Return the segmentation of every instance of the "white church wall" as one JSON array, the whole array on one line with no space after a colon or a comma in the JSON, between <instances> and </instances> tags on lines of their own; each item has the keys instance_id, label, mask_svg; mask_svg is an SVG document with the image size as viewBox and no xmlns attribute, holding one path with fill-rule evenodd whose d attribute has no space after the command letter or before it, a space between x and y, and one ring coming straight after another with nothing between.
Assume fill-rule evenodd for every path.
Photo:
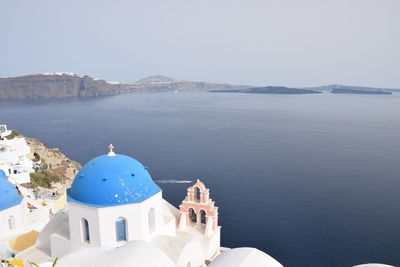
<instances>
[{"instance_id":1,"label":"white church wall","mask_svg":"<svg viewBox=\"0 0 400 267\"><path fill-rule=\"evenodd\" d=\"M163 234L173 236L177 235L176 234L177 228L180 216L180 210L175 207L165 200L163 198L163 211L164 225L162 230Z\"/></svg>"},{"instance_id":2,"label":"white church wall","mask_svg":"<svg viewBox=\"0 0 400 267\"><path fill-rule=\"evenodd\" d=\"M220 237L221 229L219 226L209 238L208 248L205 248L205 254L207 259L211 259L212 258L219 252L220 246Z\"/></svg>"},{"instance_id":3,"label":"white church wall","mask_svg":"<svg viewBox=\"0 0 400 267\"><path fill-rule=\"evenodd\" d=\"M70 234L71 246L85 245L93 247L101 246L101 241L99 220L98 209L93 207L85 206L77 203L69 202L69 224ZM89 233L90 239L88 242L84 240L83 233L84 233L83 220L84 219L88 220L89 229Z\"/></svg>"},{"instance_id":4,"label":"white church wall","mask_svg":"<svg viewBox=\"0 0 400 267\"><path fill-rule=\"evenodd\" d=\"M163 224L162 211L162 197L161 192L140 203L109 207L99 209L99 214L101 241L101 246L116 246L124 244L116 241L116 230L115 223L117 220L122 218L126 220L126 235L127 241L138 240L149 240L151 235L149 225L149 210L154 207L155 231L153 234L157 232L161 229Z\"/></svg>"},{"instance_id":5,"label":"white church wall","mask_svg":"<svg viewBox=\"0 0 400 267\"><path fill-rule=\"evenodd\" d=\"M62 255L66 252L70 250L70 240L69 240L65 237L64 237L57 233L54 233L50 235L51 251L51 257L58 257Z\"/></svg>"},{"instance_id":6,"label":"white church wall","mask_svg":"<svg viewBox=\"0 0 400 267\"><path fill-rule=\"evenodd\" d=\"M159 234L163 227L163 216L162 193L160 192L140 203L131 204L101 208L97 208L75 203L69 203L69 216L70 238L72 247L83 244L93 247L104 246L119 246L125 242L117 242L116 237L116 231L115 222L119 219L126 219L126 235L127 241L138 240L149 240L152 234ZM82 223L82 219L87 219L89 227L90 242L84 241L83 234L84 231ZM149 221L149 212L151 208L154 208L155 229L154 233L150 234Z\"/></svg>"},{"instance_id":7,"label":"white church wall","mask_svg":"<svg viewBox=\"0 0 400 267\"><path fill-rule=\"evenodd\" d=\"M6 236L22 228L23 224L23 215L22 206L20 205L16 205L16 206L0 211L0 227L1 231L0 233L0 237Z\"/></svg>"},{"instance_id":8,"label":"white church wall","mask_svg":"<svg viewBox=\"0 0 400 267\"><path fill-rule=\"evenodd\" d=\"M52 218L46 225L42 230L38 239L38 243L39 243L41 248L42 248L46 251L52 251L52 247L54 246L58 246L57 238L53 238L51 241L51 236L56 233L64 237L68 240L70 240L70 235L68 214L61 214Z\"/></svg>"},{"instance_id":9,"label":"white church wall","mask_svg":"<svg viewBox=\"0 0 400 267\"><path fill-rule=\"evenodd\" d=\"M176 234L176 224L177 226L176 220L175 218L171 218L170 220L164 222L164 224L162 230L162 234L173 236L177 235Z\"/></svg>"}]
</instances>

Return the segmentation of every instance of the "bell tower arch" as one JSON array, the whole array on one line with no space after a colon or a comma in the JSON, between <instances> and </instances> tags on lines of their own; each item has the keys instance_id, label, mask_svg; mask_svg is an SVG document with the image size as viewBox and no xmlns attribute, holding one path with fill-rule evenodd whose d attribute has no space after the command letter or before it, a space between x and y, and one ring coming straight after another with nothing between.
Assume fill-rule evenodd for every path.
<instances>
[{"instance_id":1,"label":"bell tower arch","mask_svg":"<svg viewBox=\"0 0 400 267\"><path fill-rule=\"evenodd\" d=\"M181 215L179 225L179 230L184 230L188 227L195 227L204 230L204 234L208 236L212 235L219 227L218 224L218 207L215 206L215 202L210 198L210 194L209 189L205 187L204 183L198 180L195 184L187 189L187 193L186 197L179 206Z\"/></svg>"}]
</instances>

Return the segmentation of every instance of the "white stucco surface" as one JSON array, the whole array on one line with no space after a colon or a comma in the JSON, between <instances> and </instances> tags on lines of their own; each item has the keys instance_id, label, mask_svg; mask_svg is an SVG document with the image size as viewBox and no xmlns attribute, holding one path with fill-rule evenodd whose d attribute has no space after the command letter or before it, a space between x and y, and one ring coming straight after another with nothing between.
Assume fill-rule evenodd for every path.
<instances>
[{"instance_id":1,"label":"white stucco surface","mask_svg":"<svg viewBox=\"0 0 400 267\"><path fill-rule=\"evenodd\" d=\"M355 266L352 267L394 267L396 266L382 264L374 263L370 263L368 264L363 264Z\"/></svg>"},{"instance_id":2,"label":"white stucco surface","mask_svg":"<svg viewBox=\"0 0 400 267\"><path fill-rule=\"evenodd\" d=\"M95 267L124 267L135 266L142 267L140 266L153 267L176 267L176 265L158 248L144 241L133 241L117 248L103 247L83 249L66 256L60 259L57 265L59 267L70 267L74 266Z\"/></svg>"},{"instance_id":3,"label":"white stucco surface","mask_svg":"<svg viewBox=\"0 0 400 267\"><path fill-rule=\"evenodd\" d=\"M0 240L1 240L7 236L19 231L23 226L24 225L23 218L23 212L21 204L20 204L13 207L0 211Z\"/></svg>"},{"instance_id":4,"label":"white stucco surface","mask_svg":"<svg viewBox=\"0 0 400 267\"><path fill-rule=\"evenodd\" d=\"M81 244L83 239L82 234L82 219L86 219L89 225L90 239L87 245L91 247L106 246L118 246L123 245L116 241L115 225L115 221L119 219L125 219L126 223L127 241L138 240L149 240L153 234L160 234L164 231L163 214L164 206L161 191L150 198L140 203L130 204L110 207L98 208L72 203L69 204L69 223L71 246L73 247ZM149 212L152 207L155 213L155 231L151 234L149 226Z\"/></svg>"},{"instance_id":5,"label":"white stucco surface","mask_svg":"<svg viewBox=\"0 0 400 267\"><path fill-rule=\"evenodd\" d=\"M7 176L9 176L9 180L13 183L25 183L30 182L30 178L29 173L33 172L33 161L27 158L31 151L25 139L21 137L16 137L10 140L6 139L0 140L0 169L4 171Z\"/></svg>"},{"instance_id":6,"label":"white stucco surface","mask_svg":"<svg viewBox=\"0 0 400 267\"><path fill-rule=\"evenodd\" d=\"M216 257L210 265L207 266L211 267L271 267L284 267L280 263L267 254L257 249L253 248L237 248L229 250L224 252L220 255Z\"/></svg>"}]
</instances>

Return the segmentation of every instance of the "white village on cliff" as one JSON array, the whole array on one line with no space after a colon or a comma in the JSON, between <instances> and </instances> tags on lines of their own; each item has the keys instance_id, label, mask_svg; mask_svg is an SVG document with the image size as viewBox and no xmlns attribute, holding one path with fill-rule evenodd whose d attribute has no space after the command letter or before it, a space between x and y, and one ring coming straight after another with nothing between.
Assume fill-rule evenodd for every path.
<instances>
[{"instance_id":1,"label":"white village on cliff","mask_svg":"<svg viewBox=\"0 0 400 267\"><path fill-rule=\"evenodd\" d=\"M154 182L146 167L134 158L124 155L116 154L111 144L107 154L98 156L86 163L76 174L71 185L67 184L62 188L50 188L39 193L32 185L31 174L41 170L40 156L34 155L24 138L7 129L7 125L0 125L0 257L3 266L53 266L55 258L57 267L87 266L100 267L128 267L132 266L161 267L192 267L196 266L225 267L283 267L280 263L265 253L255 248L244 247L231 249L221 246L221 227L218 217L220 210L210 195L210 190L199 179L182 194L182 202L177 209L163 198L161 188ZM379 264L367 264L361 266L386 266Z\"/></svg>"}]
</instances>

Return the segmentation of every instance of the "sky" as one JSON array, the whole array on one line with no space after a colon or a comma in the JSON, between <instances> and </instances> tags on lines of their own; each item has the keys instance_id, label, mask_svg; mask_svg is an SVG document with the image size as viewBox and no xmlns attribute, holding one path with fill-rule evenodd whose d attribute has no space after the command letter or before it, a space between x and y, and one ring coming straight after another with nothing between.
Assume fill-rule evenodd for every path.
<instances>
[{"instance_id":1,"label":"sky","mask_svg":"<svg viewBox=\"0 0 400 267\"><path fill-rule=\"evenodd\" d=\"M343 84L395 88L400 88L400 0L394 0L89 0L0 0L0 76L14 76L47 72L72 72L113 81L133 82L150 75L164 75L177 79L221 82L249 85L280 85L296 87L316 86L328 84Z\"/></svg>"}]
</instances>

